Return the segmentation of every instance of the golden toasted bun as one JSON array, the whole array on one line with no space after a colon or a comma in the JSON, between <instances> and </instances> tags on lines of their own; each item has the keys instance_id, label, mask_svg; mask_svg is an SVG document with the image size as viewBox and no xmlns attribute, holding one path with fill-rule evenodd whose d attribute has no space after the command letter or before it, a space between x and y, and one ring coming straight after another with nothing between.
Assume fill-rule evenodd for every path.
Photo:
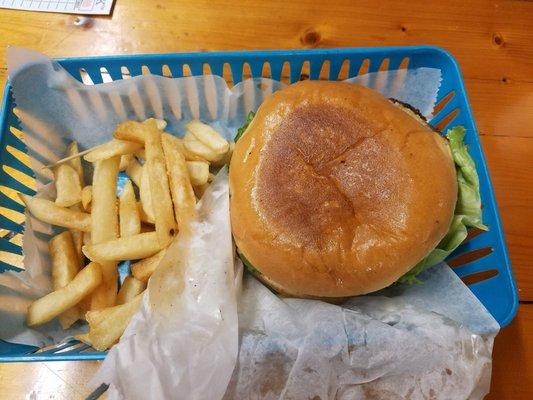
<instances>
[{"instance_id":1,"label":"golden toasted bun","mask_svg":"<svg viewBox=\"0 0 533 400\"><path fill-rule=\"evenodd\" d=\"M230 166L231 216L233 234L239 250L259 272L266 283L285 294L302 297L342 297L368 293L390 285L426 256L434 248L447 232L453 216L457 195L456 173L447 142L420 120L372 90L357 85L334 82L303 81L273 94L262 104L243 137L236 144Z\"/></svg>"}]
</instances>

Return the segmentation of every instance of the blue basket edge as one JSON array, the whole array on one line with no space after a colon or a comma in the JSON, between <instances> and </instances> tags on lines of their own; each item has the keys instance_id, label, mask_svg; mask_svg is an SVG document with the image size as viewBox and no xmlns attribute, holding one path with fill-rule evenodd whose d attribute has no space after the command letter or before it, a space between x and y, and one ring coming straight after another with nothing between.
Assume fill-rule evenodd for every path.
<instances>
[{"instance_id":1,"label":"blue basket edge","mask_svg":"<svg viewBox=\"0 0 533 400\"><path fill-rule=\"evenodd\" d=\"M476 123L473 116L462 74L457 61L451 53L441 47L430 45L417 46L365 47L353 47L322 49L303 49L263 50L214 51L204 52L208 57L223 57L248 56L252 53L260 53L266 57L273 55L282 56L302 55L316 53L323 55L333 54L331 55L348 54L355 50L359 51L363 50L371 53L387 51L397 52L414 51L432 51L439 54L449 60L458 78L458 84L466 106L464 110L466 117L472 124L475 136L480 149L480 166L488 183L488 190L490 198L494 205L494 224L497 231L499 240L503 243L502 249L505 259L508 280L513 294L512 302L509 312L502 322L501 327L505 327L513 320L517 313L519 301L517 288L513 273L498 206L494 191L494 187L488 171L484 152L480 142ZM157 53L126 55L90 56L58 58L53 59L60 63L92 61L98 60L104 62L108 60L115 60L122 58L132 61L142 60L147 61L152 58L170 58L178 55L184 58L197 56L203 54L198 52L181 52L179 53ZM5 85L0 114L0 143L2 140L7 121L6 115L9 111L7 107L10 101L14 102L12 95L9 77ZM53 360L102 360L106 353L85 355L81 354L71 356L67 355L54 357ZM0 356L0 362L19 361L49 361L53 359L37 355L24 355L14 360L8 356Z\"/></svg>"}]
</instances>

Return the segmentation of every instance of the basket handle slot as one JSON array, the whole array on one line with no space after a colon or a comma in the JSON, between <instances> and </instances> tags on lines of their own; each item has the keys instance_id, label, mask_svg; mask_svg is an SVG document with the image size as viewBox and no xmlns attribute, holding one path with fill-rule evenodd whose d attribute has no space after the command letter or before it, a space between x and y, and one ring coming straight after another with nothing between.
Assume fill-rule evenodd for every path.
<instances>
[{"instance_id":1,"label":"basket handle slot","mask_svg":"<svg viewBox=\"0 0 533 400\"><path fill-rule=\"evenodd\" d=\"M436 123L434 124L433 125L435 129L439 131L443 131L457 116L460 112L460 108L454 108L450 113L446 115Z\"/></svg>"},{"instance_id":2,"label":"basket handle slot","mask_svg":"<svg viewBox=\"0 0 533 400\"><path fill-rule=\"evenodd\" d=\"M499 271L495 269L489 269L489 270L477 272L463 277L461 279L466 285L470 285L484 281L492 278L498 275Z\"/></svg>"},{"instance_id":3,"label":"basket handle slot","mask_svg":"<svg viewBox=\"0 0 533 400\"><path fill-rule=\"evenodd\" d=\"M130 79L132 76L128 68L129 67L123 66L122 65L120 69L121 73L122 79Z\"/></svg>"},{"instance_id":4,"label":"basket handle slot","mask_svg":"<svg viewBox=\"0 0 533 400\"><path fill-rule=\"evenodd\" d=\"M398 69L408 69L409 64L410 62L410 58L408 57L404 57L400 63L398 67Z\"/></svg>"},{"instance_id":5,"label":"basket handle slot","mask_svg":"<svg viewBox=\"0 0 533 400\"><path fill-rule=\"evenodd\" d=\"M146 75L151 74L151 72L148 66L146 65L142 65L141 68L141 73L142 75Z\"/></svg>"},{"instance_id":6,"label":"basket handle slot","mask_svg":"<svg viewBox=\"0 0 533 400\"><path fill-rule=\"evenodd\" d=\"M289 61L286 61L282 63L281 74L280 81L286 84L290 84L291 66Z\"/></svg>"},{"instance_id":7,"label":"basket handle slot","mask_svg":"<svg viewBox=\"0 0 533 400\"><path fill-rule=\"evenodd\" d=\"M271 71L271 67L269 62L264 62L262 66L261 75L264 78L271 78L272 76Z\"/></svg>"},{"instance_id":8,"label":"basket handle slot","mask_svg":"<svg viewBox=\"0 0 533 400\"><path fill-rule=\"evenodd\" d=\"M79 71L80 77L83 84L88 85L94 85L94 83L92 79L89 74L85 68L80 68Z\"/></svg>"},{"instance_id":9,"label":"basket handle slot","mask_svg":"<svg viewBox=\"0 0 533 400\"><path fill-rule=\"evenodd\" d=\"M387 71L389 70L390 60L389 58L384 58L381 63L378 69L379 72Z\"/></svg>"},{"instance_id":10,"label":"basket handle slot","mask_svg":"<svg viewBox=\"0 0 533 400\"><path fill-rule=\"evenodd\" d=\"M161 69L162 76L172 78L172 72L167 64L164 64Z\"/></svg>"},{"instance_id":11,"label":"basket handle slot","mask_svg":"<svg viewBox=\"0 0 533 400\"><path fill-rule=\"evenodd\" d=\"M437 116L442 109L452 100L455 95L455 91L453 90L452 90L441 99L438 101L434 108L433 113L434 116Z\"/></svg>"},{"instance_id":12,"label":"basket handle slot","mask_svg":"<svg viewBox=\"0 0 533 400\"><path fill-rule=\"evenodd\" d=\"M358 76L363 75L368 73L370 68L370 59L366 58L365 58L360 65L360 66L356 75Z\"/></svg>"},{"instance_id":13,"label":"basket handle slot","mask_svg":"<svg viewBox=\"0 0 533 400\"><path fill-rule=\"evenodd\" d=\"M350 65L350 60L348 59L344 59L341 65L337 74L337 78L336 79L341 81L343 80L348 79L349 75Z\"/></svg>"},{"instance_id":14,"label":"basket handle slot","mask_svg":"<svg viewBox=\"0 0 533 400\"><path fill-rule=\"evenodd\" d=\"M104 83L108 83L113 81L113 79L111 76L111 75L106 67L100 67L100 72L103 84Z\"/></svg>"},{"instance_id":15,"label":"basket handle slot","mask_svg":"<svg viewBox=\"0 0 533 400\"><path fill-rule=\"evenodd\" d=\"M228 85L230 88L233 87L234 83L233 74L232 68L230 64L226 62L226 63L223 64L223 68L222 71L223 77L226 81Z\"/></svg>"},{"instance_id":16,"label":"basket handle slot","mask_svg":"<svg viewBox=\"0 0 533 400\"><path fill-rule=\"evenodd\" d=\"M242 66L242 72L241 76L243 81L247 79L251 79L253 76L250 65L248 62L244 62Z\"/></svg>"},{"instance_id":17,"label":"basket handle slot","mask_svg":"<svg viewBox=\"0 0 533 400\"><path fill-rule=\"evenodd\" d=\"M455 268L472 262L487 256L493 253L494 249L491 247L485 247L473 250L472 250L459 255L448 261L447 262L450 267Z\"/></svg>"},{"instance_id":18,"label":"basket handle slot","mask_svg":"<svg viewBox=\"0 0 533 400\"><path fill-rule=\"evenodd\" d=\"M320 69L318 77L319 80L329 80L330 74L331 69L330 60L324 60Z\"/></svg>"},{"instance_id":19,"label":"basket handle slot","mask_svg":"<svg viewBox=\"0 0 533 400\"><path fill-rule=\"evenodd\" d=\"M300 74L299 79L300 81L309 79L310 77L310 64L309 60L305 60L302 64L302 65L300 69Z\"/></svg>"}]
</instances>

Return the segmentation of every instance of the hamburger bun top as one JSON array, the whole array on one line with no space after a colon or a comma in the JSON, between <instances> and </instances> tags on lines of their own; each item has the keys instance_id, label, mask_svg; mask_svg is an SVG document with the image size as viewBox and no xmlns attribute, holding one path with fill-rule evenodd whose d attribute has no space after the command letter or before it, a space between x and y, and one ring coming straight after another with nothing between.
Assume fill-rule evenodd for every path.
<instances>
[{"instance_id":1,"label":"hamburger bun top","mask_svg":"<svg viewBox=\"0 0 533 400\"><path fill-rule=\"evenodd\" d=\"M230 166L231 222L235 240L239 250L258 271L261 279L281 293L301 297L342 297L368 293L390 285L425 257L446 234L451 222L457 197L457 186L455 168L446 140L420 120L371 89L352 84L322 81L303 81L276 92L263 102L245 133L236 144Z\"/></svg>"}]
</instances>

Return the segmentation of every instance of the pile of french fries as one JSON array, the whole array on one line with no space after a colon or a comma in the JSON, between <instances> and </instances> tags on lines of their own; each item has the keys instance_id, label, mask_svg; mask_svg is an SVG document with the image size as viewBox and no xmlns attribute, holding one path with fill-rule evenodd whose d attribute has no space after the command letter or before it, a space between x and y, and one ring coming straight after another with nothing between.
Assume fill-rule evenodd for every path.
<instances>
[{"instance_id":1,"label":"pile of french fries","mask_svg":"<svg viewBox=\"0 0 533 400\"><path fill-rule=\"evenodd\" d=\"M186 123L186 135L181 139L164 132L166 121L150 119L143 122L127 121L119 124L110 141L82 152L78 151L77 143L71 143L67 149L67 157L48 167L53 171L56 190L55 201L20 194L30 214L40 220L67 229L50 240L49 249L52 265L52 282L54 291L35 301L28 308L27 325L31 327L43 324L57 317L63 329L68 329L76 320L85 319L89 325L89 332L77 337L98 350L106 350L118 341L139 305L148 280L163 258L167 248L180 229L185 229L191 220L195 218L196 204L213 178L212 170L228 162L231 155L231 146L215 129L197 120ZM131 259L131 276L126 277L119 289L118 262ZM85 185L83 159L93 165L92 183ZM117 178L122 170L128 178L117 198Z\"/></svg>"}]
</instances>

